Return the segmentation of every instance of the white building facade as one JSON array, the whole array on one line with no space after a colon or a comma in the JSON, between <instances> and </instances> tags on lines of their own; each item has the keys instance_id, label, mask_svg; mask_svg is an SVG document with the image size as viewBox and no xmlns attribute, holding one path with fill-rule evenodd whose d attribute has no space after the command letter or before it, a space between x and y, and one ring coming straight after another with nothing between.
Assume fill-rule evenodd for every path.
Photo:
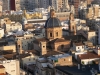
<instances>
[{"instance_id":1,"label":"white building facade","mask_svg":"<svg viewBox=\"0 0 100 75\"><path fill-rule=\"evenodd\" d=\"M20 61L16 60L11 59L13 60L8 60L4 59L6 60L0 61L0 65L3 65L5 67L6 71L9 75L20 75L20 67L19 62Z\"/></svg>"},{"instance_id":2,"label":"white building facade","mask_svg":"<svg viewBox=\"0 0 100 75\"><path fill-rule=\"evenodd\" d=\"M22 30L22 24L18 22L17 23L7 24L6 25L6 31L8 32L11 31L9 32L14 31Z\"/></svg>"}]
</instances>

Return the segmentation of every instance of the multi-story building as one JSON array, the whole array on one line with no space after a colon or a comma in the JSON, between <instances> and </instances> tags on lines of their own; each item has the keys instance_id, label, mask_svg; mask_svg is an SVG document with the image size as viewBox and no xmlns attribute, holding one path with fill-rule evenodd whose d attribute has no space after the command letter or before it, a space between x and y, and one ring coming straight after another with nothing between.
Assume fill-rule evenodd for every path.
<instances>
[{"instance_id":1,"label":"multi-story building","mask_svg":"<svg viewBox=\"0 0 100 75\"><path fill-rule=\"evenodd\" d=\"M4 37L4 29L0 28L0 38Z\"/></svg>"},{"instance_id":2,"label":"multi-story building","mask_svg":"<svg viewBox=\"0 0 100 75\"><path fill-rule=\"evenodd\" d=\"M38 58L36 62L36 72L38 73L35 73L41 75L39 74L43 75L47 75L50 74L50 75L54 74L54 67L59 66L63 65L61 66L69 65L69 66L73 65L72 60L72 56L68 54L56 54L58 55L54 55L46 58ZM48 69L48 67L49 67L49 68ZM45 68L46 68L46 69L45 70Z\"/></svg>"},{"instance_id":3,"label":"multi-story building","mask_svg":"<svg viewBox=\"0 0 100 75\"><path fill-rule=\"evenodd\" d=\"M25 9L24 8L27 10L32 10L39 7L39 5L38 0L21 0L21 9Z\"/></svg>"},{"instance_id":4,"label":"multi-story building","mask_svg":"<svg viewBox=\"0 0 100 75\"><path fill-rule=\"evenodd\" d=\"M13 10L17 11L21 9L20 6L20 0L2 0L3 2L3 10Z\"/></svg>"},{"instance_id":5,"label":"multi-story building","mask_svg":"<svg viewBox=\"0 0 100 75\"><path fill-rule=\"evenodd\" d=\"M67 9L68 12L69 8L68 0L50 0L50 6L51 6L56 10L54 11L59 11L64 10L62 9ZM65 11L66 11L66 10L65 10Z\"/></svg>"},{"instance_id":6,"label":"multi-story building","mask_svg":"<svg viewBox=\"0 0 100 75\"><path fill-rule=\"evenodd\" d=\"M5 68L5 72L6 70L7 74L14 75L20 75L19 60L13 59L11 58L14 58L9 55L7 55L4 57L1 56L0 59L0 65L3 65ZM6 57L6 58L5 59L5 57Z\"/></svg>"},{"instance_id":7,"label":"multi-story building","mask_svg":"<svg viewBox=\"0 0 100 75\"><path fill-rule=\"evenodd\" d=\"M5 68L3 65L0 65L0 75L6 75Z\"/></svg>"},{"instance_id":8,"label":"multi-story building","mask_svg":"<svg viewBox=\"0 0 100 75\"><path fill-rule=\"evenodd\" d=\"M16 23L6 24L6 30L7 32L11 31L15 31L22 30L22 25L18 22Z\"/></svg>"},{"instance_id":9,"label":"multi-story building","mask_svg":"<svg viewBox=\"0 0 100 75\"><path fill-rule=\"evenodd\" d=\"M32 50L33 48L33 43L34 37L33 39L33 34L29 34L25 33L24 36L18 36L16 37L17 47L17 51L18 49L21 54L22 50Z\"/></svg>"},{"instance_id":10,"label":"multi-story building","mask_svg":"<svg viewBox=\"0 0 100 75\"><path fill-rule=\"evenodd\" d=\"M45 9L49 7L49 0L39 0L39 6L38 4L39 8L45 8Z\"/></svg>"},{"instance_id":11,"label":"multi-story building","mask_svg":"<svg viewBox=\"0 0 100 75\"><path fill-rule=\"evenodd\" d=\"M20 6L21 8L20 1L21 0L10 0L10 10L14 10L17 11L21 9Z\"/></svg>"},{"instance_id":12,"label":"multi-story building","mask_svg":"<svg viewBox=\"0 0 100 75\"><path fill-rule=\"evenodd\" d=\"M2 0L3 2L3 10L10 10L10 0Z\"/></svg>"}]
</instances>

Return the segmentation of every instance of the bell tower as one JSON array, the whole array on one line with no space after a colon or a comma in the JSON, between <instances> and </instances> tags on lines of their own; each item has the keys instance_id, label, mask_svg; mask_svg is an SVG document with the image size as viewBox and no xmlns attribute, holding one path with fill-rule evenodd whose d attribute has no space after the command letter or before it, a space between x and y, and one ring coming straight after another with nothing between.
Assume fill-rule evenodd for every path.
<instances>
[{"instance_id":1,"label":"bell tower","mask_svg":"<svg viewBox=\"0 0 100 75\"><path fill-rule=\"evenodd\" d=\"M69 19L70 20L69 23L69 30L71 35L76 35L76 26L74 18L74 16L71 12Z\"/></svg>"},{"instance_id":2,"label":"bell tower","mask_svg":"<svg viewBox=\"0 0 100 75\"><path fill-rule=\"evenodd\" d=\"M46 43L46 41L41 41L43 42L40 42L41 54L42 55L43 55L47 54Z\"/></svg>"}]
</instances>

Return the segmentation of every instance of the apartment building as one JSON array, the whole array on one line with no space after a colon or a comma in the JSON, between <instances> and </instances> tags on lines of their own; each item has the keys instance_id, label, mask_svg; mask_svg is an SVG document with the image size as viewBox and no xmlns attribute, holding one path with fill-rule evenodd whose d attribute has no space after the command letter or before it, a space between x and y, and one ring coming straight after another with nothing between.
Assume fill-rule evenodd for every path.
<instances>
[{"instance_id":1,"label":"apartment building","mask_svg":"<svg viewBox=\"0 0 100 75\"><path fill-rule=\"evenodd\" d=\"M22 30L22 24L18 22L14 23L8 24L4 24L6 25L6 30L7 32L11 31L15 31Z\"/></svg>"},{"instance_id":2,"label":"apartment building","mask_svg":"<svg viewBox=\"0 0 100 75\"><path fill-rule=\"evenodd\" d=\"M27 10L32 10L39 7L39 5L38 0L21 0L21 9L25 9L24 8Z\"/></svg>"},{"instance_id":3,"label":"apartment building","mask_svg":"<svg viewBox=\"0 0 100 75\"><path fill-rule=\"evenodd\" d=\"M19 61L15 59L12 59L13 57L11 57L10 55L6 55L4 58L3 56L0 56L0 65L3 65L5 67L5 71L7 72L7 74L10 74L10 75L20 75L20 72L19 71L20 71L20 68L19 68ZM5 58L5 57L7 57Z\"/></svg>"},{"instance_id":4,"label":"apartment building","mask_svg":"<svg viewBox=\"0 0 100 75\"><path fill-rule=\"evenodd\" d=\"M6 75L5 68L3 65L0 65L0 75Z\"/></svg>"},{"instance_id":5,"label":"apartment building","mask_svg":"<svg viewBox=\"0 0 100 75\"><path fill-rule=\"evenodd\" d=\"M21 9L20 6L21 8L20 1L21 0L2 0L3 10L12 10L17 11Z\"/></svg>"},{"instance_id":6,"label":"apartment building","mask_svg":"<svg viewBox=\"0 0 100 75\"><path fill-rule=\"evenodd\" d=\"M32 33L30 34L25 33L24 36L18 36L16 37L17 49L21 54L23 50L32 50L33 48L33 44L34 36L33 38L34 35Z\"/></svg>"},{"instance_id":7,"label":"apartment building","mask_svg":"<svg viewBox=\"0 0 100 75\"><path fill-rule=\"evenodd\" d=\"M13 10L18 11L22 8L19 7L21 7L20 0L10 0L10 10Z\"/></svg>"},{"instance_id":8,"label":"apartment building","mask_svg":"<svg viewBox=\"0 0 100 75\"><path fill-rule=\"evenodd\" d=\"M43 8L47 9L49 6L49 0L39 0L39 6L38 4L39 8Z\"/></svg>"},{"instance_id":9,"label":"apartment building","mask_svg":"<svg viewBox=\"0 0 100 75\"><path fill-rule=\"evenodd\" d=\"M4 29L0 28L0 38L4 37Z\"/></svg>"},{"instance_id":10,"label":"apartment building","mask_svg":"<svg viewBox=\"0 0 100 75\"><path fill-rule=\"evenodd\" d=\"M10 10L10 0L2 0L3 2L2 1L3 6L3 10Z\"/></svg>"},{"instance_id":11,"label":"apartment building","mask_svg":"<svg viewBox=\"0 0 100 75\"><path fill-rule=\"evenodd\" d=\"M45 57L43 58L38 58L36 62L36 73L37 71L36 75L37 74L41 75L39 74L44 75L49 75L47 74L52 75L54 74L54 67L62 65L63 66L67 65L71 66L73 64L72 61L72 56L68 54L58 54L56 55L50 56L46 58Z\"/></svg>"},{"instance_id":12,"label":"apartment building","mask_svg":"<svg viewBox=\"0 0 100 75\"><path fill-rule=\"evenodd\" d=\"M68 0L50 0L50 6L51 6L56 10L54 11L59 11L63 10L67 8L67 12L69 9L69 7Z\"/></svg>"}]
</instances>

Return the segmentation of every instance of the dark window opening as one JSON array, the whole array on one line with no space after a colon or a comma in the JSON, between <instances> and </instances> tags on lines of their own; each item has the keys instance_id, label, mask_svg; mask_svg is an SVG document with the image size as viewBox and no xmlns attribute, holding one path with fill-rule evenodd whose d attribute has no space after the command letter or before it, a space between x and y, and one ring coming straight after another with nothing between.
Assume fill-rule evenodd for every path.
<instances>
[{"instance_id":1,"label":"dark window opening","mask_svg":"<svg viewBox=\"0 0 100 75\"><path fill-rule=\"evenodd\" d=\"M44 45L43 48L45 47Z\"/></svg>"},{"instance_id":2,"label":"dark window opening","mask_svg":"<svg viewBox=\"0 0 100 75\"><path fill-rule=\"evenodd\" d=\"M52 33L50 33L50 37L52 37Z\"/></svg>"},{"instance_id":3,"label":"dark window opening","mask_svg":"<svg viewBox=\"0 0 100 75\"><path fill-rule=\"evenodd\" d=\"M74 31L74 27L73 25L73 29Z\"/></svg>"},{"instance_id":4,"label":"dark window opening","mask_svg":"<svg viewBox=\"0 0 100 75\"><path fill-rule=\"evenodd\" d=\"M58 32L56 32L56 36L58 36Z\"/></svg>"}]
</instances>

